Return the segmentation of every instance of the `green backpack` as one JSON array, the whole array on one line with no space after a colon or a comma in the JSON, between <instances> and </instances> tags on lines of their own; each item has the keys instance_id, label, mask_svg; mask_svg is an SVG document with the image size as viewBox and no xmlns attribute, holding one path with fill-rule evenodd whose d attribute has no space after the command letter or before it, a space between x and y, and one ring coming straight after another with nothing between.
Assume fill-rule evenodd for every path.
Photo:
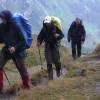
<instances>
[{"instance_id":1,"label":"green backpack","mask_svg":"<svg viewBox=\"0 0 100 100\"><path fill-rule=\"evenodd\" d=\"M51 18L54 24L60 29L62 29L62 26L61 21L58 17L52 16L51 17Z\"/></svg>"}]
</instances>

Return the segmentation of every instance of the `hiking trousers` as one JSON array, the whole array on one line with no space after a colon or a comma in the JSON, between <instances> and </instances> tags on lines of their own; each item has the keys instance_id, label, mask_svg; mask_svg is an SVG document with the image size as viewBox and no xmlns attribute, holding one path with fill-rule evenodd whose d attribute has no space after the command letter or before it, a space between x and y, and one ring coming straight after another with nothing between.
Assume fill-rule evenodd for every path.
<instances>
[{"instance_id":1,"label":"hiking trousers","mask_svg":"<svg viewBox=\"0 0 100 100\"><path fill-rule=\"evenodd\" d=\"M3 68L7 62L11 59L13 60L13 61L16 66L16 67L18 70L20 74L22 79L23 85L25 89L29 89L30 88L30 84L29 77L27 70L25 66L25 57L21 57L20 55L20 57L13 55L8 52L9 51L5 49L1 49L3 50L0 52L0 90L4 89L3 88Z\"/></svg>"},{"instance_id":2,"label":"hiking trousers","mask_svg":"<svg viewBox=\"0 0 100 100\"><path fill-rule=\"evenodd\" d=\"M54 45L52 46L48 44L47 44L45 48L45 56L47 63L47 68L49 73L53 73L52 63L53 64L54 64L56 68L57 76L59 77L60 76L61 66L60 58L59 47L58 45Z\"/></svg>"},{"instance_id":3,"label":"hiking trousers","mask_svg":"<svg viewBox=\"0 0 100 100\"><path fill-rule=\"evenodd\" d=\"M76 57L80 57L81 55L82 42L80 41L72 41L71 46L72 44L72 55L75 60Z\"/></svg>"}]
</instances>

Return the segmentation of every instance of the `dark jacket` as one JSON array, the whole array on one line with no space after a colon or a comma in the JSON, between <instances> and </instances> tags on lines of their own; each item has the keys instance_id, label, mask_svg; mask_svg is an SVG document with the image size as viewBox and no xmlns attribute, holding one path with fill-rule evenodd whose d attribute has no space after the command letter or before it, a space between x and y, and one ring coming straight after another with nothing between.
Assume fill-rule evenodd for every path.
<instances>
[{"instance_id":1,"label":"dark jacket","mask_svg":"<svg viewBox=\"0 0 100 100\"><path fill-rule=\"evenodd\" d=\"M44 24L42 29L39 34L37 39L38 41L38 42L42 43L43 41L47 44L55 45L56 44L61 40L64 36L61 30L55 25L54 25L53 21L51 24L51 28L49 29L47 29L45 24ZM55 32L56 33L59 34L59 37L57 38L54 37Z\"/></svg>"},{"instance_id":2,"label":"dark jacket","mask_svg":"<svg viewBox=\"0 0 100 100\"><path fill-rule=\"evenodd\" d=\"M13 22L9 23L9 25L7 24L2 24L4 23L0 24L0 40L1 38L0 42L5 44L5 47L4 48L8 49L8 48L13 46L13 48L14 46L16 50L15 54L19 54L23 51L25 51L25 39L22 33L20 32L22 32L19 26L20 25L18 25L15 23L11 23Z\"/></svg>"},{"instance_id":3,"label":"dark jacket","mask_svg":"<svg viewBox=\"0 0 100 100\"><path fill-rule=\"evenodd\" d=\"M68 40L70 43L70 40L75 41L85 41L86 34L84 26L81 24L78 26L77 27L76 22L73 22L70 27L68 31Z\"/></svg>"}]
</instances>

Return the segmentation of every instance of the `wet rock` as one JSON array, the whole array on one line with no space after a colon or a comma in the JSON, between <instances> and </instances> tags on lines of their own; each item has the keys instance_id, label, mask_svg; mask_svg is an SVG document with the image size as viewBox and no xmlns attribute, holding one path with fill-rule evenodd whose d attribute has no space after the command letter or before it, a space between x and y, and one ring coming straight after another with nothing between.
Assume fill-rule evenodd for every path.
<instances>
[{"instance_id":1,"label":"wet rock","mask_svg":"<svg viewBox=\"0 0 100 100\"><path fill-rule=\"evenodd\" d=\"M68 77L72 77L83 76L81 77L86 76L86 72L88 72L84 69L71 69L73 70L69 71Z\"/></svg>"},{"instance_id":2,"label":"wet rock","mask_svg":"<svg viewBox=\"0 0 100 100\"><path fill-rule=\"evenodd\" d=\"M93 52L93 54L99 54L100 52L100 44L98 44Z\"/></svg>"},{"instance_id":3,"label":"wet rock","mask_svg":"<svg viewBox=\"0 0 100 100\"><path fill-rule=\"evenodd\" d=\"M34 86L41 85L39 84L43 85L47 85L49 81L47 70L46 72L42 72L38 73L35 75L33 75L33 78L31 80L32 85ZM67 69L66 68L62 68L61 73L61 78L65 78L64 77L67 73ZM56 70L53 70L53 80L56 80L58 78L56 72Z\"/></svg>"},{"instance_id":4,"label":"wet rock","mask_svg":"<svg viewBox=\"0 0 100 100\"><path fill-rule=\"evenodd\" d=\"M81 76L86 76L86 70L84 69L82 69L80 75Z\"/></svg>"},{"instance_id":5,"label":"wet rock","mask_svg":"<svg viewBox=\"0 0 100 100\"><path fill-rule=\"evenodd\" d=\"M96 92L100 93L100 82L97 82L96 85Z\"/></svg>"}]
</instances>

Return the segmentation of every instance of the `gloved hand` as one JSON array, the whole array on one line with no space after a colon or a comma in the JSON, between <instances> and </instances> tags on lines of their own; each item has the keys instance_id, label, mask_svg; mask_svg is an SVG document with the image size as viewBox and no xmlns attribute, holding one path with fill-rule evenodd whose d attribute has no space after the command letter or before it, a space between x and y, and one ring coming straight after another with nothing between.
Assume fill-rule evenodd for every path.
<instances>
[{"instance_id":1,"label":"gloved hand","mask_svg":"<svg viewBox=\"0 0 100 100\"><path fill-rule=\"evenodd\" d=\"M15 47L12 47L8 48L9 52L12 54L16 51Z\"/></svg>"},{"instance_id":2,"label":"gloved hand","mask_svg":"<svg viewBox=\"0 0 100 100\"><path fill-rule=\"evenodd\" d=\"M60 35L56 33L54 35L55 38L58 38Z\"/></svg>"},{"instance_id":3,"label":"gloved hand","mask_svg":"<svg viewBox=\"0 0 100 100\"><path fill-rule=\"evenodd\" d=\"M82 38L82 42L86 41L85 40L85 38Z\"/></svg>"},{"instance_id":4,"label":"gloved hand","mask_svg":"<svg viewBox=\"0 0 100 100\"><path fill-rule=\"evenodd\" d=\"M70 39L68 39L68 42L70 42Z\"/></svg>"}]
</instances>

